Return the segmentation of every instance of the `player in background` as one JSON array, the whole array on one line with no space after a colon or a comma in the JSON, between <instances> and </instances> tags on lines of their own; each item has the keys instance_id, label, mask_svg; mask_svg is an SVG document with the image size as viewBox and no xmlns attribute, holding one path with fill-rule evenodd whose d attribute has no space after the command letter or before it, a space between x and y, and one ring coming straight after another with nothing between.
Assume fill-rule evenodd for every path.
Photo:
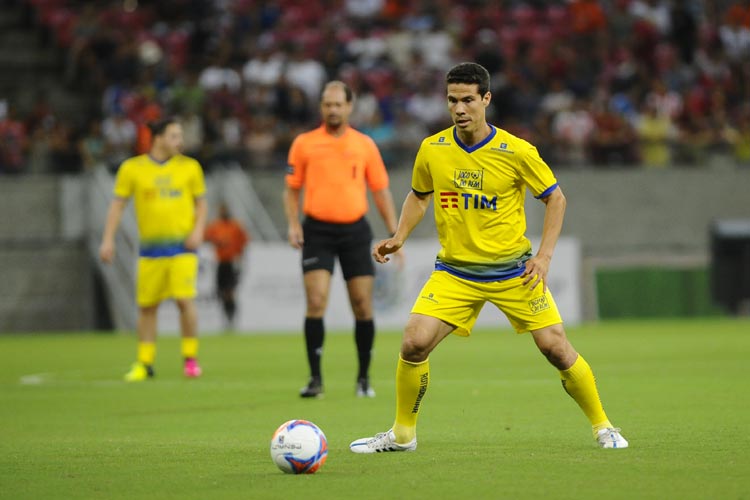
<instances>
[{"instance_id":1,"label":"player in background","mask_svg":"<svg viewBox=\"0 0 750 500\"><path fill-rule=\"evenodd\" d=\"M100 248L100 259L106 263L112 263L115 253L115 235L128 201L133 198L139 234L139 252L136 291L136 298L139 309L137 330L138 336L137 360L125 376L125 380L131 382L143 381L154 376L153 366L156 354L157 310L162 301L173 297L179 309L182 339L181 345L185 377L199 377L202 371L198 363L197 314L194 299L196 295L198 264L197 249L203 240L207 208L203 172L198 162L181 154L183 139L181 124L168 117L152 124L153 142L149 153L133 157L123 162L117 173L114 189L114 197L109 209Z\"/></svg>"},{"instance_id":2,"label":"player in background","mask_svg":"<svg viewBox=\"0 0 750 500\"><path fill-rule=\"evenodd\" d=\"M288 241L294 248L303 250L301 258L306 300L304 331L310 374L309 384L300 391L301 397L317 397L323 394L321 363L325 332L323 319L329 297L330 283L336 257L340 263L355 320L354 333L359 365L356 387L357 396L372 397L376 395L369 382L369 368L375 333L372 302L374 273L374 264L370 254L372 231L365 217L368 210L367 187L372 192L374 202L389 232L395 231L397 221L395 208L389 188L389 178L377 147L372 139L350 127L348 121L353 105L353 92L341 81L332 81L326 85L321 95L320 110L323 123L320 127L300 135L292 143L288 158L288 170L283 198L288 226ZM304 222L300 224L300 193L304 188Z\"/></svg>"},{"instance_id":3,"label":"player in background","mask_svg":"<svg viewBox=\"0 0 750 500\"><path fill-rule=\"evenodd\" d=\"M219 208L219 217L207 226L204 239L214 245L216 256L218 262L216 278L217 291L221 302L225 318L225 324L228 329L234 328L234 322L236 311L235 291L238 284L245 247L252 239L250 234L243 228L242 224L231 216L227 206L222 203Z\"/></svg>"},{"instance_id":4,"label":"player in background","mask_svg":"<svg viewBox=\"0 0 750 500\"><path fill-rule=\"evenodd\" d=\"M424 215L435 193L434 210L440 247L433 272L417 298L405 328L396 373L396 420L390 430L351 442L350 449L356 453L367 453L416 450L416 425L420 407L429 384L429 353L451 333L468 336L484 304L490 301L503 312L518 333L529 332L540 351L559 372L565 390L581 408L590 422L594 438L602 448L626 448L628 443L610 422L602 406L592 370L567 339L557 307L547 286L547 276L554 249L562 227L566 200L552 172L531 144L487 123L485 111L491 100L489 72L476 63L462 63L452 68L446 75L448 109L455 125L425 139L417 153L412 176L412 189L404 202L398 227L394 236L379 242L373 247L373 256L380 263L388 262L390 254L400 249ZM527 189L546 205L541 242L536 254L532 254L531 243L525 236L524 196Z\"/></svg>"}]
</instances>

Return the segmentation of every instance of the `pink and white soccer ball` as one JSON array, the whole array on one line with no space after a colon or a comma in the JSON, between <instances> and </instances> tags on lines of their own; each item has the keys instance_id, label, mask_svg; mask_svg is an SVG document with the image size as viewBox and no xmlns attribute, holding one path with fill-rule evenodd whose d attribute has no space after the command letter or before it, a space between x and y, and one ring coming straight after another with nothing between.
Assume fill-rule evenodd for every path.
<instances>
[{"instance_id":1,"label":"pink and white soccer ball","mask_svg":"<svg viewBox=\"0 0 750 500\"><path fill-rule=\"evenodd\" d=\"M312 474L319 470L326 461L328 450L326 437L319 427L309 421L297 419L288 421L281 425L274 433L271 441L270 450L271 456L274 462L283 472L293 474Z\"/></svg>"}]
</instances>

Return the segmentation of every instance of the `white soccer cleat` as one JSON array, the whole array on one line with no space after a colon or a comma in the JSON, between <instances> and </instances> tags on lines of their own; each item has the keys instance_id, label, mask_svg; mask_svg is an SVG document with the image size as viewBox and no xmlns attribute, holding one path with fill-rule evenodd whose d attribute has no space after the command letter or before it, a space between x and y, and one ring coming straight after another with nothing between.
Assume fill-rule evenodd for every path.
<instances>
[{"instance_id":1,"label":"white soccer cleat","mask_svg":"<svg viewBox=\"0 0 750 500\"><path fill-rule=\"evenodd\" d=\"M373 437L362 438L354 441L350 444L350 450L355 453L365 454L386 452L403 451L415 451L417 447L417 442L416 437L406 444L400 444L395 442L395 435L392 429L387 430L389 431L377 434Z\"/></svg>"},{"instance_id":2,"label":"white soccer cleat","mask_svg":"<svg viewBox=\"0 0 750 500\"><path fill-rule=\"evenodd\" d=\"M620 434L620 428L604 428L606 429L599 430L596 438L598 443L601 448L618 449L627 448L629 445L628 441Z\"/></svg>"}]
</instances>

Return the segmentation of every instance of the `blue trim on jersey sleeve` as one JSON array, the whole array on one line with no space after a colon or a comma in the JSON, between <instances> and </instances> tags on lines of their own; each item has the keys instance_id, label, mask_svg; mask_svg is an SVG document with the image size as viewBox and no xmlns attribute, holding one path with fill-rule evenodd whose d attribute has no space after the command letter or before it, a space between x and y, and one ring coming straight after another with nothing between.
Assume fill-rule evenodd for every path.
<instances>
[{"instance_id":1,"label":"blue trim on jersey sleeve","mask_svg":"<svg viewBox=\"0 0 750 500\"><path fill-rule=\"evenodd\" d=\"M434 190L426 192L422 192L412 188L412 190L416 195L421 196L425 196L434 193Z\"/></svg>"},{"instance_id":2,"label":"blue trim on jersey sleeve","mask_svg":"<svg viewBox=\"0 0 750 500\"><path fill-rule=\"evenodd\" d=\"M536 199L540 199L550 195L554 190L558 188L559 184L560 183L556 183L554 184L548 188L538 196L535 196Z\"/></svg>"},{"instance_id":3,"label":"blue trim on jersey sleeve","mask_svg":"<svg viewBox=\"0 0 750 500\"><path fill-rule=\"evenodd\" d=\"M496 128L492 125L488 124L491 129L491 133L484 139L480 142L470 147L465 145L459 138L457 134L457 130L454 125L453 132L453 136L458 146L462 148L465 152L471 153L476 150L482 147L492 140L496 136L497 132Z\"/></svg>"},{"instance_id":4,"label":"blue trim on jersey sleeve","mask_svg":"<svg viewBox=\"0 0 750 500\"><path fill-rule=\"evenodd\" d=\"M180 254L191 253L196 253L195 251L186 249L183 243L177 244L148 246L140 248L139 255L142 257L149 257L153 258L164 257L172 257Z\"/></svg>"}]
</instances>

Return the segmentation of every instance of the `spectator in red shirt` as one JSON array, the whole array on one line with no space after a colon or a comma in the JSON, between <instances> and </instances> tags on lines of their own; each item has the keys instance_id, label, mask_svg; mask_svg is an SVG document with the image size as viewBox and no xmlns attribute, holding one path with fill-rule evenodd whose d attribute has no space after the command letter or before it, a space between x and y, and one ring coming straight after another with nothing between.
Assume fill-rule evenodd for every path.
<instances>
[{"instance_id":1,"label":"spectator in red shirt","mask_svg":"<svg viewBox=\"0 0 750 500\"><path fill-rule=\"evenodd\" d=\"M726 24L738 24L746 28L750 29L750 0L742 0L744 1L735 2L727 9L726 18Z\"/></svg>"},{"instance_id":2,"label":"spectator in red shirt","mask_svg":"<svg viewBox=\"0 0 750 500\"><path fill-rule=\"evenodd\" d=\"M574 0L569 7L570 14L573 32L578 35L592 35L605 31L607 24L606 15L603 8L597 0Z\"/></svg>"}]
</instances>

